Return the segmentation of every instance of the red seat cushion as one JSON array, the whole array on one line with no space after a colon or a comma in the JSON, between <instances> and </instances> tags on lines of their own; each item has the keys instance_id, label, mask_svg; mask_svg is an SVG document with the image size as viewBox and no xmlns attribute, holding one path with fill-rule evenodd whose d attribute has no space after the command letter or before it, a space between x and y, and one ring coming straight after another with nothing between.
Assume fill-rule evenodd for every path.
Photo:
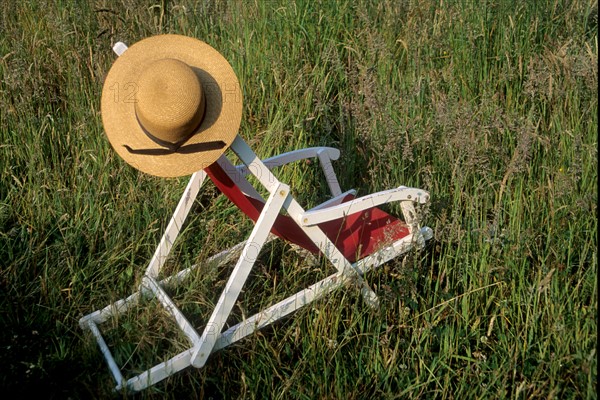
<instances>
[{"instance_id":1,"label":"red seat cushion","mask_svg":"<svg viewBox=\"0 0 600 400\"><path fill-rule=\"evenodd\" d=\"M347 259L352 263L408 235L409 231L405 223L378 208L372 208L332 221L325 222L318 225L327 236ZM243 212L251 219L256 222L264 206L264 202L245 195L221 167L218 163L214 163L205 170L220 191L224 194ZM279 214L270 232L313 253L319 253L319 249L300 227L291 217ZM349 201L355 197L348 195L342 202Z\"/></svg>"}]
</instances>

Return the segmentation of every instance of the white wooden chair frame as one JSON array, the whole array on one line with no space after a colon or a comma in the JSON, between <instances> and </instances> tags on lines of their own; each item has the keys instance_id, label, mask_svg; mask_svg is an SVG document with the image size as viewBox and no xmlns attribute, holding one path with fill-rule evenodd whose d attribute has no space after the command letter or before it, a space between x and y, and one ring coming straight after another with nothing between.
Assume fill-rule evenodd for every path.
<instances>
[{"instance_id":1,"label":"white wooden chair frame","mask_svg":"<svg viewBox=\"0 0 600 400\"><path fill-rule=\"evenodd\" d=\"M211 354L282 318L351 281L358 285L367 304L376 307L379 299L362 277L364 273L404 253L416 245L420 247L433 235L429 227L420 227L414 203L425 204L429 199L428 193L420 189L401 186L341 203L350 192L342 193L331 162L339 158L339 150L326 147L317 147L290 152L261 161L241 137L237 136L230 148L243 163L236 167L223 155L217 162L245 194L260 199L260 195L244 176L253 175L269 194L261 214L247 240L209 258L206 263L221 265L237 259L235 266L203 331L198 333L164 289L178 285L199 265L195 265L158 282L159 274L207 175L203 170L193 174L145 272L138 292L83 317L79 321L81 328L90 330L95 337L116 383L116 390L125 389L135 391L142 390L190 366L202 368ZM265 243L273 239L270 231L282 208L291 216L337 270L334 274L224 330L225 324L260 251ZM156 297L190 341L188 349L132 378L125 379L99 329L99 325L138 304L141 298ZM334 220L393 201L398 201L410 232L407 236L354 263L348 261L318 226L322 222ZM315 157L319 159L333 198L306 212L290 193L290 188L276 178L271 169L299 160ZM113 48L118 55L128 48L120 42Z\"/></svg>"}]
</instances>

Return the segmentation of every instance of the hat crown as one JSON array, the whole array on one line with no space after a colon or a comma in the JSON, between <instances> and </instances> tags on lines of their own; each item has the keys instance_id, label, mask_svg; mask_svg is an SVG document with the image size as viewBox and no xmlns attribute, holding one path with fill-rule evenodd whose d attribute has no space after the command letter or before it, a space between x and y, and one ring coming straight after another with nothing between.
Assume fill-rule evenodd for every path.
<instances>
[{"instance_id":1,"label":"hat crown","mask_svg":"<svg viewBox=\"0 0 600 400\"><path fill-rule=\"evenodd\" d=\"M108 73L103 86L101 104L101 115L107 138L120 157L133 167L148 174L164 177L173 177L187 175L198 171L215 162L230 147L238 133L243 109L242 92L235 72L227 60L215 48L196 38L170 34L148 37L132 45L118 57ZM166 91L152 89L153 85L164 79L168 83Z\"/></svg>"},{"instance_id":2,"label":"hat crown","mask_svg":"<svg viewBox=\"0 0 600 400\"><path fill-rule=\"evenodd\" d=\"M201 83L199 77L190 66L180 60L165 58L154 62L148 65L139 76L137 83L137 93L135 107L136 114L140 124L149 135L161 141L174 144L184 141L193 134L194 130L199 126L204 114L204 97Z\"/></svg>"}]
</instances>

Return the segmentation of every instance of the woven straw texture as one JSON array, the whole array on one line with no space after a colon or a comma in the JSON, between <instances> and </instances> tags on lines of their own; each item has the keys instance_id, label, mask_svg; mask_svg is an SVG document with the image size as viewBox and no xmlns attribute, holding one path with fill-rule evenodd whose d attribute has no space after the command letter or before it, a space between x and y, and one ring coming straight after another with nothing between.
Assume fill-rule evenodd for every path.
<instances>
[{"instance_id":1,"label":"woven straw texture","mask_svg":"<svg viewBox=\"0 0 600 400\"><path fill-rule=\"evenodd\" d=\"M212 164L231 145L239 129L242 113L242 93L235 73L225 58L216 50L200 40L178 35L161 35L145 39L131 46L115 61L106 78L103 89L101 103L102 119L107 136L114 149L124 160L135 168L149 174L164 177L174 177L188 175ZM177 142L179 138L190 136L178 151L169 152L150 137L148 133L158 139L169 142ZM127 149L140 149L149 151L133 152ZM198 80L188 74L194 72ZM185 147L195 151L182 151Z\"/></svg>"}]
</instances>

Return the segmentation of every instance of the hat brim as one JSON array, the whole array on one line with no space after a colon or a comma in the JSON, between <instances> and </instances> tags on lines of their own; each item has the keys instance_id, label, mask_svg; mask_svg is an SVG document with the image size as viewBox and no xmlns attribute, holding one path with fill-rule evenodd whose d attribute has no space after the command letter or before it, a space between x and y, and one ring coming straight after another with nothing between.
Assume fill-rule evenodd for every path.
<instances>
[{"instance_id":1,"label":"hat brim","mask_svg":"<svg viewBox=\"0 0 600 400\"><path fill-rule=\"evenodd\" d=\"M242 93L236 74L226 59L214 48L198 39L177 35L168 34L150 37L132 45L115 61L107 76L103 87L101 103L102 120L106 134L113 148L125 161L135 168L149 174L162 177L175 177L187 175L205 168L215 162L233 142L239 129L242 113ZM205 112L201 124L182 146L195 151L183 151L167 152L147 135L140 125L135 112L136 95L138 90L137 79L148 64L166 58L176 59L186 63L196 72L200 79L205 97ZM127 149L144 149L141 152Z\"/></svg>"}]
</instances>

